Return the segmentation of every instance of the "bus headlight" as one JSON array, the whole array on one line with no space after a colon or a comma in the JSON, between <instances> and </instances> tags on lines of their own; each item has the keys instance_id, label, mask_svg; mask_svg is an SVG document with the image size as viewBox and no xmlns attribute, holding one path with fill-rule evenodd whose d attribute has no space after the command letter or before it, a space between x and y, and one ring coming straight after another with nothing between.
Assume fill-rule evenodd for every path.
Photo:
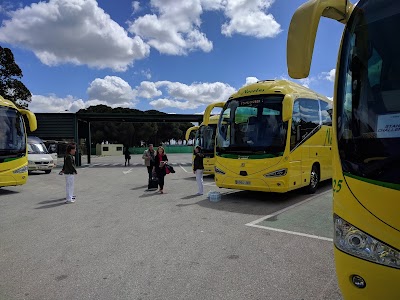
<instances>
[{"instance_id":1,"label":"bus headlight","mask_svg":"<svg viewBox=\"0 0 400 300\"><path fill-rule=\"evenodd\" d=\"M287 169L285 168L286 169L282 169L269 173L265 174L264 177L281 177L286 175L287 173Z\"/></svg>"},{"instance_id":2,"label":"bus headlight","mask_svg":"<svg viewBox=\"0 0 400 300\"><path fill-rule=\"evenodd\" d=\"M215 171L215 173L216 173L220 174L225 175L225 172L220 169L216 167L214 167Z\"/></svg>"},{"instance_id":3,"label":"bus headlight","mask_svg":"<svg viewBox=\"0 0 400 300\"><path fill-rule=\"evenodd\" d=\"M28 172L28 168L29 167L26 166L22 167L13 171L14 174L19 174Z\"/></svg>"},{"instance_id":4,"label":"bus headlight","mask_svg":"<svg viewBox=\"0 0 400 300\"><path fill-rule=\"evenodd\" d=\"M334 241L335 246L340 250L356 257L383 265L400 269L400 252L397 250L372 237L334 214L334 228L335 232Z\"/></svg>"}]
</instances>

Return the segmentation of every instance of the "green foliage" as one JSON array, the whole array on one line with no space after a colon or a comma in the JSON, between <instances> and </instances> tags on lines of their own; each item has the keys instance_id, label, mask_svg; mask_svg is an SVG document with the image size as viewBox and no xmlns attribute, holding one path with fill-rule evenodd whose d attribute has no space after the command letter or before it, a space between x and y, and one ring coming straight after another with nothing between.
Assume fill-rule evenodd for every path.
<instances>
[{"instance_id":1,"label":"green foliage","mask_svg":"<svg viewBox=\"0 0 400 300\"><path fill-rule=\"evenodd\" d=\"M20 80L23 76L22 71L19 66L15 63L13 52L8 48L4 48L0 46L0 95L4 98L11 101L16 104L23 107L27 107L31 100L32 94L28 89Z\"/></svg>"},{"instance_id":2,"label":"green foliage","mask_svg":"<svg viewBox=\"0 0 400 300\"><path fill-rule=\"evenodd\" d=\"M104 121L102 122L91 122L92 142L93 144L100 143L103 141L107 141L115 143L121 143L129 147L136 146L140 146L142 140L143 141L148 144L158 145L171 139L183 139L187 129L193 125L189 122L181 123L157 123L153 122L139 123L134 123L108 122ZM142 114L166 114L155 110L141 111L136 109L124 108L119 107L114 109L105 105L96 105L77 112L78 114L91 113L127 113L135 115Z\"/></svg>"}]
</instances>

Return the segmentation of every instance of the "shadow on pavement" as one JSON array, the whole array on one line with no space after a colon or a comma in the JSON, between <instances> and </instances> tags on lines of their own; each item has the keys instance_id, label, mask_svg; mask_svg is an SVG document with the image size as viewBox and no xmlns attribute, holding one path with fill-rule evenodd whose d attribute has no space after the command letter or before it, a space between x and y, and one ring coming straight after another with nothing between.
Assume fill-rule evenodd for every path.
<instances>
[{"instance_id":1,"label":"shadow on pavement","mask_svg":"<svg viewBox=\"0 0 400 300\"><path fill-rule=\"evenodd\" d=\"M59 198L61 199L47 200L37 203L40 204L45 204L57 202L61 201L65 201L65 198Z\"/></svg>"},{"instance_id":2,"label":"shadow on pavement","mask_svg":"<svg viewBox=\"0 0 400 300\"><path fill-rule=\"evenodd\" d=\"M303 189L297 190L282 194L278 193L253 192L251 191L238 191L234 190L221 193L221 200L218 202L212 202L207 199L202 200L195 203L198 205L205 208L231 212L245 214L265 216L302 201L331 189L331 180L328 180L321 183L319 188L315 194L306 194ZM206 195L201 196L205 197Z\"/></svg>"}]
</instances>

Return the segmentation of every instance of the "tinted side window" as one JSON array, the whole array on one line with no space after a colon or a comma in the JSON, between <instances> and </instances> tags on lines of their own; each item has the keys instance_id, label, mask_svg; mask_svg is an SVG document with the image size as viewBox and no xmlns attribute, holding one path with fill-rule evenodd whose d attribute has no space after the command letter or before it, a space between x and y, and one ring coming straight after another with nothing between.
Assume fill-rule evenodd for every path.
<instances>
[{"instance_id":1,"label":"tinted side window","mask_svg":"<svg viewBox=\"0 0 400 300\"><path fill-rule=\"evenodd\" d=\"M319 101L315 100L307 99L301 99L300 101L301 127L301 135L303 139L317 127L320 125L319 105Z\"/></svg>"},{"instance_id":2,"label":"tinted side window","mask_svg":"<svg viewBox=\"0 0 400 300\"><path fill-rule=\"evenodd\" d=\"M331 126L332 124L332 104L320 100L321 116L322 121L322 125L326 125Z\"/></svg>"},{"instance_id":3,"label":"tinted side window","mask_svg":"<svg viewBox=\"0 0 400 300\"><path fill-rule=\"evenodd\" d=\"M300 100L296 100L298 101L295 101L293 106L292 123L291 133L290 142L290 148L291 150L300 142L301 138L300 132L300 128L299 126L301 121L300 106Z\"/></svg>"}]
</instances>

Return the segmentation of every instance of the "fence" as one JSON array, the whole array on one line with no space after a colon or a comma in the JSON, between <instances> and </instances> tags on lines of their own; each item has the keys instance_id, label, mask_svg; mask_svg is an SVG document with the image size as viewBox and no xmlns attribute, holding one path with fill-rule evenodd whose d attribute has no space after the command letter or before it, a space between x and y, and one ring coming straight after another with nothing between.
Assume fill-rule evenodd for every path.
<instances>
[{"instance_id":1,"label":"fence","mask_svg":"<svg viewBox=\"0 0 400 300\"><path fill-rule=\"evenodd\" d=\"M170 153L192 153L193 151L193 147L191 146L183 145L181 146L178 145L174 146L163 146L167 154ZM143 147L130 147L129 150L131 154L143 154L144 151L149 148ZM158 147L154 147L155 149Z\"/></svg>"}]
</instances>

